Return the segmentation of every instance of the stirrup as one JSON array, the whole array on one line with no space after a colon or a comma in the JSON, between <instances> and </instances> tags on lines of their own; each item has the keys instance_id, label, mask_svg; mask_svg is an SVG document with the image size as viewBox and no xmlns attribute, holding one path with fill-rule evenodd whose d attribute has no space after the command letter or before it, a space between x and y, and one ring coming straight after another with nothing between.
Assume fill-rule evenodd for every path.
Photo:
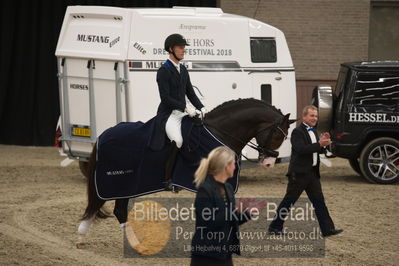
<instances>
[{"instance_id":1,"label":"stirrup","mask_svg":"<svg viewBox=\"0 0 399 266\"><path fill-rule=\"evenodd\" d=\"M182 188L181 187L175 186L172 185L172 191L171 189L172 192L177 194L177 192L178 194L180 190L181 192Z\"/></svg>"},{"instance_id":2,"label":"stirrup","mask_svg":"<svg viewBox=\"0 0 399 266\"><path fill-rule=\"evenodd\" d=\"M173 187L174 187L170 181L165 181L164 184L165 187L165 191L173 191Z\"/></svg>"},{"instance_id":3,"label":"stirrup","mask_svg":"<svg viewBox=\"0 0 399 266\"><path fill-rule=\"evenodd\" d=\"M182 190L182 188L177 186L172 185L172 183L170 182L165 182L165 191L170 191L174 193L177 193Z\"/></svg>"}]
</instances>

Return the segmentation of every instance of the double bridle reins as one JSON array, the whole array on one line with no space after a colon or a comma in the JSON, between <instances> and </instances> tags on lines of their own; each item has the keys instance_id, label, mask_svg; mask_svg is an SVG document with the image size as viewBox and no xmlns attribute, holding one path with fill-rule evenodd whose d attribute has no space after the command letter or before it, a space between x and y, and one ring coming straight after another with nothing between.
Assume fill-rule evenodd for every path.
<instances>
[{"instance_id":1,"label":"double bridle reins","mask_svg":"<svg viewBox=\"0 0 399 266\"><path fill-rule=\"evenodd\" d=\"M227 132L221 129L217 129L213 126L203 121L203 124L208 127L212 128L212 129L229 137L244 145L249 147L259 152L259 158L265 158L267 154L267 156L276 158L279 156L279 152L272 150L266 149L257 144L250 141L248 143L242 140L241 139L231 135ZM267 130L273 131L271 130L275 129L278 129L284 136L284 140L287 139L287 134L281 129L279 125L280 125L282 119L277 119L279 120L275 121L272 125L265 128L261 129L256 133L255 138L261 133ZM250 162L254 163L258 163L258 161L253 160L249 158L242 154L240 155ZM270 137L272 132L268 132L268 138Z\"/></svg>"}]
</instances>

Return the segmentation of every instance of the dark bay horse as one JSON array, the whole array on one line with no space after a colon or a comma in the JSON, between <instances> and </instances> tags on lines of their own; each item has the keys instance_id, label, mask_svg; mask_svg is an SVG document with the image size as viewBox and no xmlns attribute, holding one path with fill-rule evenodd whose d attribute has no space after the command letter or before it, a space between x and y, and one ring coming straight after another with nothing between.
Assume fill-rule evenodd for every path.
<instances>
[{"instance_id":1,"label":"dark bay horse","mask_svg":"<svg viewBox=\"0 0 399 266\"><path fill-rule=\"evenodd\" d=\"M283 115L280 110L269 104L263 101L252 99L240 99L226 102L220 105L207 114L203 121L205 126L219 139L239 155L243 149L251 139L255 138L258 145L250 145L259 152L259 157L258 162L265 168L270 166L269 161L271 157L277 157L278 153L276 151L287 137L289 125L297 120L289 120L289 114ZM83 236L87 233L94 218L106 218L110 216L101 209L106 201L99 198L96 192L94 181L96 158L96 146L95 144L88 166L88 203L80 225L78 231L81 236L78 245L82 243ZM114 213L122 227L127 221L128 212L127 214L128 199L116 199L115 204Z\"/></svg>"}]
</instances>

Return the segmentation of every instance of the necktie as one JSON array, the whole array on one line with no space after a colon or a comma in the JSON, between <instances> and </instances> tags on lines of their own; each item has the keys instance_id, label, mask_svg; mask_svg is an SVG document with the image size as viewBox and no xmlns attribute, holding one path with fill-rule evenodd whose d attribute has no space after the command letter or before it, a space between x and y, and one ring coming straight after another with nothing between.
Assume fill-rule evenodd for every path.
<instances>
[{"instance_id":1,"label":"necktie","mask_svg":"<svg viewBox=\"0 0 399 266\"><path fill-rule=\"evenodd\" d=\"M308 130L306 131L313 131L314 133L315 129L314 127L310 127L306 129Z\"/></svg>"}]
</instances>

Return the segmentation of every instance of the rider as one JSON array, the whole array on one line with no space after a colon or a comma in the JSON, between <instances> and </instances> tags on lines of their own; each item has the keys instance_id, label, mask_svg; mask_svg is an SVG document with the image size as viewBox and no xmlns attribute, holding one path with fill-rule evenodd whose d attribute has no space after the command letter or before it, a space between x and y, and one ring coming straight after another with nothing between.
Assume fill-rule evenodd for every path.
<instances>
[{"instance_id":1,"label":"rider","mask_svg":"<svg viewBox=\"0 0 399 266\"><path fill-rule=\"evenodd\" d=\"M161 101L158 108L157 115L155 119L155 130L151 142L151 147L156 150L162 149L165 141L165 132L171 143L170 151L167 155L167 159L165 171L165 180L168 186L170 186L172 172L178 150L182 147L183 140L181 132L181 120L187 114L191 117L196 116L199 112L205 113L206 109L196 95L192 86L188 72L185 66L179 62L184 58L185 50L185 46L190 46L181 34L171 34L165 39L164 48L169 54L169 58L159 69L157 73L157 80ZM186 104L186 96L195 108Z\"/></svg>"}]
</instances>

